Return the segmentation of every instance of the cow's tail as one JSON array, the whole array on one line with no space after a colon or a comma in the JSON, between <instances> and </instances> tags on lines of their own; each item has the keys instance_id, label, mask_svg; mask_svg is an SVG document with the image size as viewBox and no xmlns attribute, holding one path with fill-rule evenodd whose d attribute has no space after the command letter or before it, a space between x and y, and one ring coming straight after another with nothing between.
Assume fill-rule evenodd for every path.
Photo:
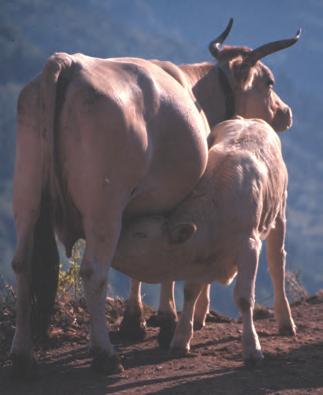
<instances>
[{"instance_id":1,"label":"cow's tail","mask_svg":"<svg viewBox=\"0 0 323 395\"><path fill-rule=\"evenodd\" d=\"M43 158L43 183L39 217L35 226L34 231L31 265L32 320L32 327L35 337L42 339L46 339L57 291L59 271L59 256L55 236L55 225L57 213L57 209L62 199L62 194L55 162L55 144L56 120L58 115L59 107L58 99L61 82L66 72L70 67L72 62L68 54L56 54L50 57L41 75L40 104L41 120L40 125L41 129Z\"/></svg>"},{"instance_id":2,"label":"cow's tail","mask_svg":"<svg viewBox=\"0 0 323 395\"><path fill-rule=\"evenodd\" d=\"M31 283L32 305L32 329L34 337L42 341L46 339L57 291L59 268L59 258L54 231L51 203L49 196L43 196L41 201L40 214L34 229L33 246L31 260Z\"/></svg>"}]
</instances>

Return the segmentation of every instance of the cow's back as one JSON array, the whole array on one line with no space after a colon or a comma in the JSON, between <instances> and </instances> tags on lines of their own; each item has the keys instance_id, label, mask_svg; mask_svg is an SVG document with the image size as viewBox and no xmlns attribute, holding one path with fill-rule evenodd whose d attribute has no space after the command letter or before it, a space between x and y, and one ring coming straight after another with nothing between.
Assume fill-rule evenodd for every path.
<instances>
[{"instance_id":1,"label":"cow's back","mask_svg":"<svg viewBox=\"0 0 323 395\"><path fill-rule=\"evenodd\" d=\"M241 231L253 230L258 231L261 238L265 238L273 225L277 214L281 209L287 186L287 170L281 152L281 144L276 132L264 121L256 119L237 119L221 123L213 132L215 136L215 145L209 150L209 159L205 182L212 185L219 205L221 205L220 215L225 228L236 227L233 231Z\"/></svg>"}]
</instances>

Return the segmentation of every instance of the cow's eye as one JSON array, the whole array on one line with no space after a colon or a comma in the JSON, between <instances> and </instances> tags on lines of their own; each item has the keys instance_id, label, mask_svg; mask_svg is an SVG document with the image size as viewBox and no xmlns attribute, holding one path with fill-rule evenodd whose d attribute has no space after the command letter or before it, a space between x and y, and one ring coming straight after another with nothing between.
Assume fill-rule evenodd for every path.
<instances>
[{"instance_id":1,"label":"cow's eye","mask_svg":"<svg viewBox=\"0 0 323 395\"><path fill-rule=\"evenodd\" d=\"M273 87L274 85L274 80L270 79L268 79L267 82L267 86L269 87Z\"/></svg>"}]
</instances>

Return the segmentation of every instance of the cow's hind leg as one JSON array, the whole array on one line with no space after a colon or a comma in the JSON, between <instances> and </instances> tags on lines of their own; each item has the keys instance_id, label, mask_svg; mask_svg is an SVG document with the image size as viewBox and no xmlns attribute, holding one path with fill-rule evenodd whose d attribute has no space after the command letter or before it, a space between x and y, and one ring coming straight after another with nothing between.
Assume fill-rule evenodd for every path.
<instances>
[{"instance_id":1,"label":"cow's hind leg","mask_svg":"<svg viewBox=\"0 0 323 395\"><path fill-rule=\"evenodd\" d=\"M286 223L284 215L278 217L276 220L276 226L271 231L266 241L267 242L266 246L269 271L270 272L274 289L274 305L275 315L278 322L279 332L284 335L288 335L292 336L296 334L296 327L293 320L288 300L287 299L285 289L285 274L286 254L284 246Z\"/></svg>"},{"instance_id":2,"label":"cow's hind leg","mask_svg":"<svg viewBox=\"0 0 323 395\"><path fill-rule=\"evenodd\" d=\"M35 211L31 210L27 216L19 212L16 216L17 246L12 265L16 275L17 300L16 315L16 329L11 349L14 373L18 376L27 376L31 374L34 363L32 355L32 346L33 338L43 340L47 338L47 331L57 289L59 258L51 220L49 201L43 197L38 218Z\"/></svg>"},{"instance_id":3,"label":"cow's hind leg","mask_svg":"<svg viewBox=\"0 0 323 395\"><path fill-rule=\"evenodd\" d=\"M21 377L30 376L34 363L32 352L31 312L32 308L31 285L31 261L33 242L33 221L30 217L29 220L25 220L21 222L16 222L17 244L15 255L12 262L12 266L16 276L16 327L14 336L11 347L11 357L13 364L13 372L15 376Z\"/></svg>"},{"instance_id":4,"label":"cow's hind leg","mask_svg":"<svg viewBox=\"0 0 323 395\"><path fill-rule=\"evenodd\" d=\"M261 246L261 241L254 236L242 241L237 260L238 272L237 279L234 291L234 300L241 313L243 326L242 338L243 354L246 365L254 365L263 359L263 356L258 336L253 321L253 313L255 301L255 286L258 263Z\"/></svg>"},{"instance_id":5,"label":"cow's hind leg","mask_svg":"<svg viewBox=\"0 0 323 395\"><path fill-rule=\"evenodd\" d=\"M121 372L123 369L118 357L111 343L105 313L105 307L106 299L108 270L111 264L119 236L121 227L121 211L119 207L112 207L99 210L100 205L97 204L97 212L88 213L85 217L84 223L86 243L86 247L80 270L80 274L83 280L85 294L87 307L90 317L90 344L93 357L92 367L99 373L111 374Z\"/></svg>"},{"instance_id":6,"label":"cow's hind leg","mask_svg":"<svg viewBox=\"0 0 323 395\"><path fill-rule=\"evenodd\" d=\"M204 284L196 283L185 282L184 289L184 303L182 312L179 320L176 327L175 333L172 340L170 345L171 353L176 356L185 356L190 350L190 343L193 336L193 323L195 306Z\"/></svg>"},{"instance_id":7,"label":"cow's hind leg","mask_svg":"<svg viewBox=\"0 0 323 395\"><path fill-rule=\"evenodd\" d=\"M146 323L143 314L143 308L141 294L141 282L131 279L130 293L126 303L123 319L121 323L119 332L123 340L128 341L140 341L144 339L146 334Z\"/></svg>"}]
</instances>

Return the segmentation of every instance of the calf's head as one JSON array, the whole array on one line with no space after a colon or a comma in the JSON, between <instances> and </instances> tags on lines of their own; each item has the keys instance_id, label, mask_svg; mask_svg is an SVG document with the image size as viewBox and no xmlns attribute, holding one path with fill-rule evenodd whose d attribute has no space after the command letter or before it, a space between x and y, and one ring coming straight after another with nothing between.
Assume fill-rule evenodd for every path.
<instances>
[{"instance_id":1,"label":"calf's head","mask_svg":"<svg viewBox=\"0 0 323 395\"><path fill-rule=\"evenodd\" d=\"M166 263L175 262L179 259L188 259L192 258L192 253L194 247L192 243L192 239L197 230L197 226L191 222L183 222L177 221L171 224L165 216L143 216L123 226L121 235L119 241L117 252L118 261L127 257L131 257L132 264L136 266L136 261L154 262L154 264L162 265Z\"/></svg>"},{"instance_id":2,"label":"calf's head","mask_svg":"<svg viewBox=\"0 0 323 395\"><path fill-rule=\"evenodd\" d=\"M295 37L268 43L253 50L247 47L225 46L221 46L224 40L230 32L232 25L232 18L226 29L220 36L210 43L209 48L212 55L217 59L220 72L226 76L231 92L232 100L234 100L234 115L238 115L248 118L260 118L266 121L277 131L282 131L288 129L292 124L292 112L289 106L283 102L274 90L274 86L275 80L272 71L259 60L268 55L288 47L296 43L300 36L300 29L297 33Z\"/></svg>"}]
</instances>

